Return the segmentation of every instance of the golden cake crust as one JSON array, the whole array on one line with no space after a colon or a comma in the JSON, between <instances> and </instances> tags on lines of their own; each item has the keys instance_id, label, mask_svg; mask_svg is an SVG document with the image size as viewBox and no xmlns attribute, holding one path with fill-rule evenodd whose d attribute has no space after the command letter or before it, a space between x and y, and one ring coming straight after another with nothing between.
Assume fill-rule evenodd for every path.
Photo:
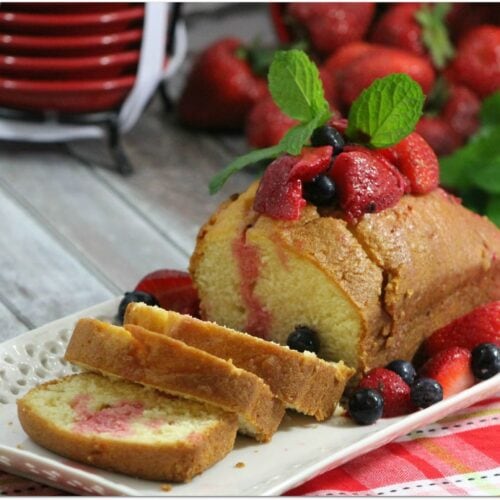
<instances>
[{"instance_id":1,"label":"golden cake crust","mask_svg":"<svg viewBox=\"0 0 500 500\"><path fill-rule=\"evenodd\" d=\"M19 420L26 433L38 444L58 454L83 463L140 478L161 481L183 482L188 481L227 455L233 448L237 427L237 417L229 412L219 417L218 422L208 430L204 430L199 433L199 439L190 441L179 441L175 443L144 443L114 439L107 437L83 434L69 431L44 417L31 403L30 396L35 392L44 391L48 386L59 383L66 379L59 379L41 385L35 388L17 402ZM66 378L79 377L83 375L74 375Z\"/></svg>"},{"instance_id":2,"label":"golden cake crust","mask_svg":"<svg viewBox=\"0 0 500 500\"><path fill-rule=\"evenodd\" d=\"M305 414L314 416L319 422L331 416L341 397L348 379L354 374L354 370L347 367L342 363L329 363L312 355L306 355L271 342L212 323L140 303L130 303L126 310L124 323L139 325L149 330L163 334L226 360L230 360L237 366L253 373L262 378L276 395L289 407Z\"/></svg>"},{"instance_id":3,"label":"golden cake crust","mask_svg":"<svg viewBox=\"0 0 500 500\"><path fill-rule=\"evenodd\" d=\"M269 387L259 378L253 374L237 368L231 363L189 346L181 342L134 325L127 325L126 329L107 324L94 319L81 319L77 324L66 351L65 359L82 367L105 374L116 376L175 395L204 402L238 414L242 425L241 430L261 441L269 441L279 425L285 412L284 405L273 395Z\"/></svg>"}]
</instances>

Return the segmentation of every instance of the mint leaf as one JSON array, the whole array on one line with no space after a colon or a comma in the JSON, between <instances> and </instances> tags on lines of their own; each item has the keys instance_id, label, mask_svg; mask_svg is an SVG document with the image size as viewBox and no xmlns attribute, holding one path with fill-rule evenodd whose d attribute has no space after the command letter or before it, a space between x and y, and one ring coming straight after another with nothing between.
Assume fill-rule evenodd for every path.
<instances>
[{"instance_id":1,"label":"mint leaf","mask_svg":"<svg viewBox=\"0 0 500 500\"><path fill-rule=\"evenodd\" d=\"M444 68L448 62L454 57L454 49L450 40L446 24L446 16L451 9L451 5L447 3L438 3L432 6L430 5L424 5L416 12L414 16L422 28L422 39L425 46L428 50L435 66L439 69Z\"/></svg>"},{"instance_id":2,"label":"mint leaf","mask_svg":"<svg viewBox=\"0 0 500 500\"><path fill-rule=\"evenodd\" d=\"M349 123L346 134L352 141L359 142L373 148L384 148L397 143L413 131L422 113L425 97L420 86L415 81L405 74L392 74L383 78L375 80L370 86L361 93L352 105L348 117Z\"/></svg>"},{"instance_id":3,"label":"mint leaf","mask_svg":"<svg viewBox=\"0 0 500 500\"><path fill-rule=\"evenodd\" d=\"M307 122L330 108L324 96L324 92L318 69L303 51L297 50L276 52L268 74L269 88L274 101L283 112L292 118L303 122Z\"/></svg>"},{"instance_id":4,"label":"mint leaf","mask_svg":"<svg viewBox=\"0 0 500 500\"><path fill-rule=\"evenodd\" d=\"M276 157L283 152L282 146L278 145L267 148L252 151L236 159L224 169L222 170L213 177L209 185L210 194L214 194L220 190L227 180L230 177L235 173L241 170L245 167L253 164L265 159L275 158Z\"/></svg>"}]
</instances>

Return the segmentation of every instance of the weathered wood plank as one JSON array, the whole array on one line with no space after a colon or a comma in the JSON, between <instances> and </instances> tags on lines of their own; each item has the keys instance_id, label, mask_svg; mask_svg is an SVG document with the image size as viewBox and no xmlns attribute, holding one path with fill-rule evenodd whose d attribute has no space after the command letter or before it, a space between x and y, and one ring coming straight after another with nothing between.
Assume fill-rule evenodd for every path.
<instances>
[{"instance_id":1,"label":"weathered wood plank","mask_svg":"<svg viewBox=\"0 0 500 500\"><path fill-rule=\"evenodd\" d=\"M86 267L93 270L119 289L130 289L146 273L160 267L183 268L187 266L187 255L150 226L128 201L113 194L89 169L70 157L65 150L32 145L28 148L10 145L3 149L0 165L0 180L24 205L29 206L44 226L65 239L73 254L86 263Z\"/></svg>"},{"instance_id":2,"label":"weathered wood plank","mask_svg":"<svg viewBox=\"0 0 500 500\"><path fill-rule=\"evenodd\" d=\"M28 325L23 322L12 313L5 305L0 302L0 342L4 341L22 333L28 330L32 326L28 322Z\"/></svg>"},{"instance_id":3,"label":"weathered wood plank","mask_svg":"<svg viewBox=\"0 0 500 500\"><path fill-rule=\"evenodd\" d=\"M132 131L125 138L125 147L131 161L136 167L136 172L130 177L124 178L114 172L101 168L95 169L94 174L107 184L109 188L135 206L148 221L161 233L181 247L187 254L191 253L199 227L213 211L221 201L233 193L244 190L253 176L247 172L236 175L218 195L211 197L208 193L208 184L213 175L233 157L224 145L216 141L214 135L179 128L172 115L167 115L163 109L160 100L156 99ZM74 153L92 164L99 165L107 155L105 143L97 141L80 141L72 144L71 149Z\"/></svg>"},{"instance_id":4,"label":"weathered wood plank","mask_svg":"<svg viewBox=\"0 0 500 500\"><path fill-rule=\"evenodd\" d=\"M26 209L17 203L0 187L1 236L0 243L0 281L3 294L33 325L37 326L105 300L115 295L70 254L63 247L56 239L40 226L38 222L32 218Z\"/></svg>"}]
</instances>

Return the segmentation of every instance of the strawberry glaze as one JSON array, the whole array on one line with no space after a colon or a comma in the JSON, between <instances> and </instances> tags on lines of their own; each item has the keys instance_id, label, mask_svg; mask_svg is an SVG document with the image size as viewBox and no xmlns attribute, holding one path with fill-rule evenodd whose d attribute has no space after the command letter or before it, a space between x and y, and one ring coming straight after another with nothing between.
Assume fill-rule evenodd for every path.
<instances>
[{"instance_id":1,"label":"strawberry glaze","mask_svg":"<svg viewBox=\"0 0 500 500\"><path fill-rule=\"evenodd\" d=\"M91 433L110 433L116 436L122 436L129 435L131 431L130 425L135 420L143 415L144 411L144 407L142 403L137 401L123 401L115 403L107 407L97 411L90 410L89 405L92 398L88 395L80 395L75 397L71 404L75 414L76 422L73 427L73 431L86 434Z\"/></svg>"},{"instance_id":2,"label":"strawberry glaze","mask_svg":"<svg viewBox=\"0 0 500 500\"><path fill-rule=\"evenodd\" d=\"M268 340L271 320L271 316L254 293L254 289L260 272L260 257L257 249L253 246L246 244L244 231L238 238L233 241L232 250L234 256L238 267L240 278L240 294L248 312L247 317L247 323L245 329L248 333Z\"/></svg>"}]
</instances>

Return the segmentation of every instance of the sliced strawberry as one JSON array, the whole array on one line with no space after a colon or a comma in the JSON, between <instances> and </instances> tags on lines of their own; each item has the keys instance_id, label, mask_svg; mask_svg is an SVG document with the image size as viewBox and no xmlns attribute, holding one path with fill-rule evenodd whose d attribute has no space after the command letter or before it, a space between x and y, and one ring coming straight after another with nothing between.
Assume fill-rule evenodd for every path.
<instances>
[{"instance_id":1,"label":"sliced strawberry","mask_svg":"<svg viewBox=\"0 0 500 500\"><path fill-rule=\"evenodd\" d=\"M471 312L457 319L448 325L437 330L425 341L424 345L425 351L429 356L433 356L437 353L449 347L457 346L472 350L478 345L484 343L492 343L500 345L500 301L496 301L482 306L475 309Z\"/></svg>"},{"instance_id":2,"label":"sliced strawberry","mask_svg":"<svg viewBox=\"0 0 500 500\"><path fill-rule=\"evenodd\" d=\"M299 156L284 155L271 163L267 168L260 182L255 198L253 207L255 211L276 219L287 220L296 220L300 219L301 209L307 204L303 196L302 182L310 181L329 167L334 148L327 146L314 148L305 147Z\"/></svg>"},{"instance_id":3,"label":"sliced strawberry","mask_svg":"<svg viewBox=\"0 0 500 500\"><path fill-rule=\"evenodd\" d=\"M341 208L344 210L347 220L351 223L355 223L366 213L374 213L395 205L404 194L406 182L400 172L388 162L367 151L357 150L341 153L335 160L330 175L336 184Z\"/></svg>"},{"instance_id":4,"label":"sliced strawberry","mask_svg":"<svg viewBox=\"0 0 500 500\"><path fill-rule=\"evenodd\" d=\"M413 410L413 406L410 399L410 388L399 375L392 371L384 368L374 368L365 375L359 384L359 388L368 388L378 390L382 395L384 399L384 404L383 417L392 417L406 414Z\"/></svg>"},{"instance_id":5,"label":"sliced strawberry","mask_svg":"<svg viewBox=\"0 0 500 500\"><path fill-rule=\"evenodd\" d=\"M439 163L436 154L427 142L418 133L414 132L394 146L384 149L378 151L387 158L392 163L409 179L412 193L417 194L424 194L428 193L437 187L439 183Z\"/></svg>"},{"instance_id":6,"label":"sliced strawberry","mask_svg":"<svg viewBox=\"0 0 500 500\"><path fill-rule=\"evenodd\" d=\"M422 368L420 375L424 377L429 377L438 381L441 385L443 389L443 398L447 398L468 388L474 385L475 381L471 366L471 352L467 349L460 347L451 347L439 352L429 360L425 364Z\"/></svg>"},{"instance_id":7,"label":"sliced strawberry","mask_svg":"<svg viewBox=\"0 0 500 500\"><path fill-rule=\"evenodd\" d=\"M162 269L150 273L143 277L137 285L135 289L136 290L148 293L154 296L162 308L175 311L184 314L188 314L195 317L199 317L199 299L193 284L191 276L186 272L167 269Z\"/></svg>"}]
</instances>

